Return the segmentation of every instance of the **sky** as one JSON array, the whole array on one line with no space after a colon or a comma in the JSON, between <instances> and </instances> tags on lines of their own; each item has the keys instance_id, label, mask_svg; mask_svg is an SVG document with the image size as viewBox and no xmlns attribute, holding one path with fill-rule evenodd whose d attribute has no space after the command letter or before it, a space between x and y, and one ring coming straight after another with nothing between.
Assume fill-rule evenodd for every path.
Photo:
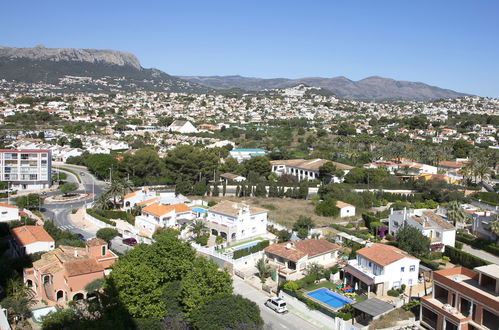
<instances>
[{"instance_id":1,"label":"sky","mask_svg":"<svg viewBox=\"0 0 499 330\"><path fill-rule=\"evenodd\" d=\"M0 45L12 47L31 47L42 44L46 47L112 49L127 51L136 55L144 68L154 67L173 75L237 75L267 78L283 77L287 78L344 76L355 81L374 75L401 80L417 81L462 92L483 96L499 97L499 1L421 0L416 1L360 0L297 1L291 0L174 1L54 0L3 0L0 11Z\"/></svg>"}]
</instances>

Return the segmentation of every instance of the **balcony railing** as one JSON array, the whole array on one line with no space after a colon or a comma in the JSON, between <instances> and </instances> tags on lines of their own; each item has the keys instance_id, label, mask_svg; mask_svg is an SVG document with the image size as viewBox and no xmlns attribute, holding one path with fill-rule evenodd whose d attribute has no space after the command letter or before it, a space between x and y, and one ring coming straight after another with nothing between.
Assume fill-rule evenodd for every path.
<instances>
[{"instance_id":1,"label":"balcony railing","mask_svg":"<svg viewBox=\"0 0 499 330\"><path fill-rule=\"evenodd\" d=\"M358 263L356 259L348 260L348 264L356 269L360 272L374 281L374 283L380 283L385 282L386 276L384 275L375 275L370 268L360 265Z\"/></svg>"}]
</instances>

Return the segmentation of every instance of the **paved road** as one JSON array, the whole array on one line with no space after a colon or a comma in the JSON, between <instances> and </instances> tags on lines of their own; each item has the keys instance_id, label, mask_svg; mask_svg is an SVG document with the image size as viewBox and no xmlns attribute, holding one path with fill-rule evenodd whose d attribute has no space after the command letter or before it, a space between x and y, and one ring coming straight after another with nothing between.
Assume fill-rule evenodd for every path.
<instances>
[{"instance_id":1,"label":"paved road","mask_svg":"<svg viewBox=\"0 0 499 330\"><path fill-rule=\"evenodd\" d=\"M468 245L464 244L462 250L475 256L492 263L499 265L499 257L495 256L492 254L482 250L476 249Z\"/></svg>"},{"instance_id":2,"label":"paved road","mask_svg":"<svg viewBox=\"0 0 499 330\"><path fill-rule=\"evenodd\" d=\"M275 312L264 305L265 301L269 298L265 294L248 284L238 277L234 275L233 281L234 289L234 293L238 294L256 303L261 311L261 315L266 325L275 330L304 329L320 329L291 312L283 315Z\"/></svg>"},{"instance_id":3,"label":"paved road","mask_svg":"<svg viewBox=\"0 0 499 330\"><path fill-rule=\"evenodd\" d=\"M489 204L484 203L473 200L470 203L475 206L480 208L492 211L498 211L498 207L489 205Z\"/></svg>"}]
</instances>

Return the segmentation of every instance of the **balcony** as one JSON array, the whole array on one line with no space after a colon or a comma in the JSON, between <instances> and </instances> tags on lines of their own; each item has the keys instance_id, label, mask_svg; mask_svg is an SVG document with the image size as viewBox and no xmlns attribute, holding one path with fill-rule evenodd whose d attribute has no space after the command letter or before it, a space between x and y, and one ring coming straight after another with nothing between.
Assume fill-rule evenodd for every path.
<instances>
[{"instance_id":1,"label":"balcony","mask_svg":"<svg viewBox=\"0 0 499 330\"><path fill-rule=\"evenodd\" d=\"M382 283L386 281L386 276L384 275L375 275L370 268L360 265L358 263L356 259L354 259L348 261L348 265L352 267L357 271L361 273L365 276L367 277L375 283L373 284Z\"/></svg>"}]
</instances>

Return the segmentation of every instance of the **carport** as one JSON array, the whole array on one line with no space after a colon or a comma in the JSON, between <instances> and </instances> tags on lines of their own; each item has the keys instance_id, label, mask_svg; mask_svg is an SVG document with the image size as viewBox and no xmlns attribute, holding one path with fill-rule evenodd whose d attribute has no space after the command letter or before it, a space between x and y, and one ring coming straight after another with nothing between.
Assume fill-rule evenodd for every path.
<instances>
[{"instance_id":1,"label":"carport","mask_svg":"<svg viewBox=\"0 0 499 330\"><path fill-rule=\"evenodd\" d=\"M353 321L363 326L369 325L369 323L394 309L394 306L377 298L372 298L352 305L353 309Z\"/></svg>"}]
</instances>

